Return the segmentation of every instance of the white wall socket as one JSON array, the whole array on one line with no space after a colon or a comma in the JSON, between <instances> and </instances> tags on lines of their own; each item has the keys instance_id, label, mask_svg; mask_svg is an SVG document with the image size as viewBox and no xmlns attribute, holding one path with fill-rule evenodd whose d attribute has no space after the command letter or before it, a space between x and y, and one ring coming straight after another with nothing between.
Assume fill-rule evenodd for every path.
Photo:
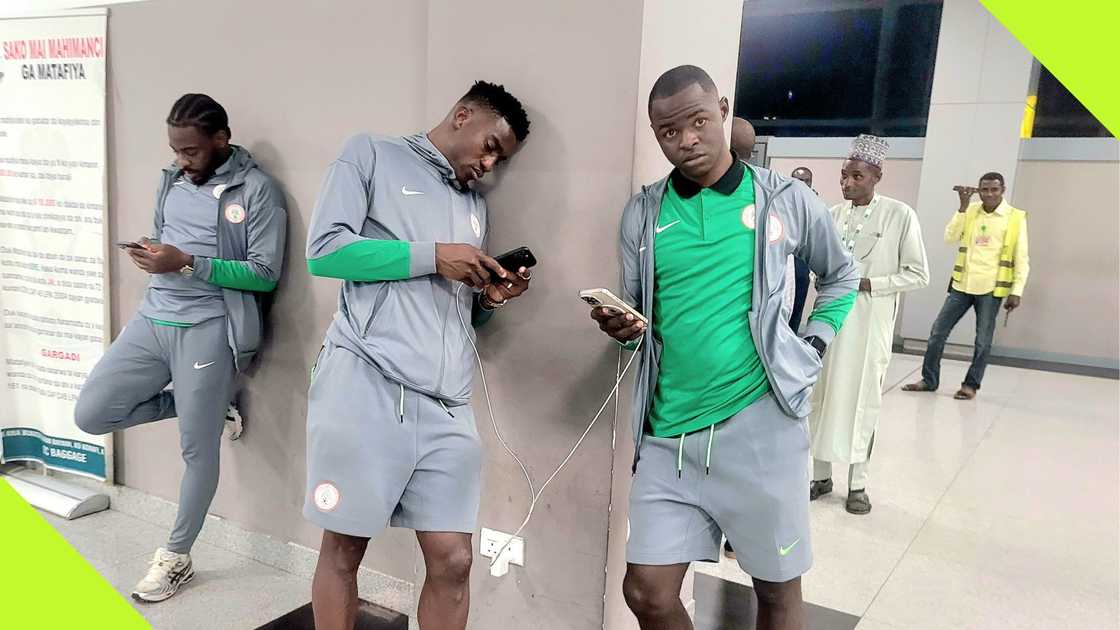
<instances>
[{"instance_id":1,"label":"white wall socket","mask_svg":"<svg viewBox=\"0 0 1120 630\"><path fill-rule=\"evenodd\" d=\"M491 558L490 571L493 576L500 577L506 574L510 563L524 566L524 539L520 537L514 537L510 534L482 527L480 541L480 554L485 557ZM512 541L502 553L501 557L494 560L498 553L512 537Z\"/></svg>"}]
</instances>

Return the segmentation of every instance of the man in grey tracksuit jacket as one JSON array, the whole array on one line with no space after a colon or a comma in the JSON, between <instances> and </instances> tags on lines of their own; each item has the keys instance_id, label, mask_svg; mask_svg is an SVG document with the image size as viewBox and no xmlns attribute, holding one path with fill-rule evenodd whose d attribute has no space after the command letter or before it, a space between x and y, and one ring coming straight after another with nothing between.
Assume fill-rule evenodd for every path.
<instances>
[{"instance_id":1,"label":"man in grey tracksuit jacket","mask_svg":"<svg viewBox=\"0 0 1120 630\"><path fill-rule=\"evenodd\" d=\"M480 494L481 445L469 402L475 373L473 328L527 288L528 269L506 271L484 252L489 218L485 201L470 185L515 151L528 132L528 120L519 103L500 86L479 81L432 132L399 138L360 134L350 138L329 168L314 210L307 241L308 269L313 275L343 280L338 305L313 371L308 403L307 482L303 515L325 531L312 592L316 628L353 628L357 599L355 573L368 541L390 526L416 530L428 573L420 598L420 627L464 628L468 601L467 581Z\"/></svg>"},{"instance_id":2,"label":"man in grey tracksuit jacket","mask_svg":"<svg viewBox=\"0 0 1120 630\"><path fill-rule=\"evenodd\" d=\"M178 514L166 548L158 550L148 575L137 585L132 596L143 601L160 601L173 595L193 574L189 552L200 531L218 483L220 438L234 392L236 375L249 365L262 341L262 299L275 289L281 270L286 233L285 199L277 183L261 170L246 149L228 143L229 129L224 108L205 95L187 94L175 104L168 119L170 143L177 154L176 162L163 171L156 198L153 235L126 249L134 263L152 276L139 310L91 372L80 393L75 412L75 423L87 433L102 434L177 416L185 470L181 484Z\"/></svg>"},{"instance_id":3,"label":"man in grey tracksuit jacket","mask_svg":"<svg viewBox=\"0 0 1120 630\"><path fill-rule=\"evenodd\" d=\"M675 167L670 176L641 189L626 206L621 221L622 298L647 320L600 308L591 314L607 334L640 352L633 410L635 449L624 594L643 630L691 630L692 624L679 600L681 581L691 561L718 561L722 533L733 545L741 567L752 576L758 599L760 630L803 628L800 576L811 566L808 507L808 417L811 390L822 367L822 355L851 307L859 281L857 269L839 239L827 208L803 183L739 161L729 149L722 128L730 109L708 74L696 66L680 66L660 76L650 93L650 123L665 155ZM804 260L819 278L817 302L802 339L790 326L785 272L790 254Z\"/></svg>"}]
</instances>

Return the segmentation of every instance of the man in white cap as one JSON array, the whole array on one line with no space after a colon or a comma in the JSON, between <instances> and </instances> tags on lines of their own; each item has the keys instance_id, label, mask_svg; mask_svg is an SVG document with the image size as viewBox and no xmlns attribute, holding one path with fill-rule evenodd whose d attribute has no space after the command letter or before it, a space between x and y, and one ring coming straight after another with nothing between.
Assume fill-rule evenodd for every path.
<instances>
[{"instance_id":1,"label":"man in white cap","mask_svg":"<svg viewBox=\"0 0 1120 630\"><path fill-rule=\"evenodd\" d=\"M855 140L841 171L841 186L845 202L830 209L841 238L859 268L861 280L855 305L824 359L824 369L813 392L812 413L810 417L811 449L814 460L813 480L810 485L811 501L832 491L832 462L850 465L846 510L853 514L867 514L872 507L866 491L869 463L882 401L882 385L891 356L893 331L901 293L925 287L929 279L927 259L917 215L906 203L875 193L888 145L882 138L863 134Z\"/></svg>"}]
</instances>

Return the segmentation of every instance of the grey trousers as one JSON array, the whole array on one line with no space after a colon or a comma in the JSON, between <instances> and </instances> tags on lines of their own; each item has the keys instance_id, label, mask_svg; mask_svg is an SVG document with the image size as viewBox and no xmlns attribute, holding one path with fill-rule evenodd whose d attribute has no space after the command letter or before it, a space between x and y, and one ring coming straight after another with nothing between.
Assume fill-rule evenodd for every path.
<instances>
[{"instance_id":1,"label":"grey trousers","mask_svg":"<svg viewBox=\"0 0 1120 630\"><path fill-rule=\"evenodd\" d=\"M75 421L79 428L90 434L101 434L178 416L182 457L186 467L181 482L178 514L166 548L177 553L188 553L200 531L217 486L219 475L219 452L226 410L233 394L235 375L234 359L228 344L225 317L212 319L188 328L158 325L137 314L91 372L79 395L75 412ZM174 384L173 390L164 390L169 382Z\"/></svg>"}]
</instances>

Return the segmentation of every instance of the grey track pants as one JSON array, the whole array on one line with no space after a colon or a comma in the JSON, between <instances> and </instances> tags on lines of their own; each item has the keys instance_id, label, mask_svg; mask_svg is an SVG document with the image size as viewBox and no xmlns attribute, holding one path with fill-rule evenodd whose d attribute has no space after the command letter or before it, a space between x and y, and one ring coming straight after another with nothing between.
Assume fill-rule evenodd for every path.
<instances>
[{"instance_id":1,"label":"grey track pants","mask_svg":"<svg viewBox=\"0 0 1120 630\"><path fill-rule=\"evenodd\" d=\"M219 480L219 452L226 410L233 394L235 375L234 359L228 344L226 320L223 316L186 328L158 325L137 314L91 372L80 393L75 412L76 425L87 433L101 434L178 416L182 457L186 466L181 482L178 514L168 542L168 550L180 553L188 553L200 531ZM164 390L169 382L174 384L173 390Z\"/></svg>"}]
</instances>

